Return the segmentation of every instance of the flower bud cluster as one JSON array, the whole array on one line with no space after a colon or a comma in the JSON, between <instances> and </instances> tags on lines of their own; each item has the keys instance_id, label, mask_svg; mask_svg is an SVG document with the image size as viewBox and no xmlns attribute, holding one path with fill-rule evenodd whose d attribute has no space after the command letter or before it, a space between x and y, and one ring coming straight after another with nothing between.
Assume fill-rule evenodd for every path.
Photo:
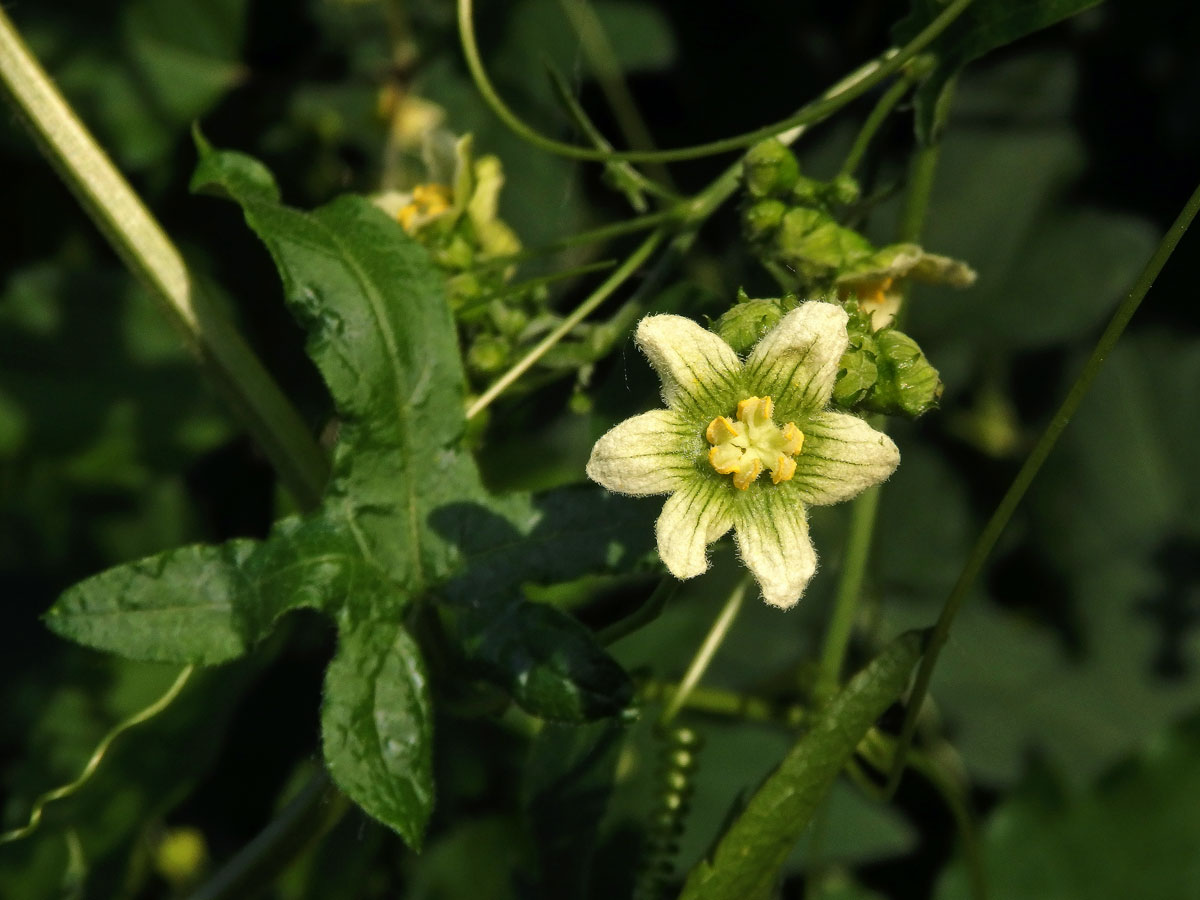
<instances>
[{"instance_id":1,"label":"flower bud cluster","mask_svg":"<svg viewBox=\"0 0 1200 900\"><path fill-rule=\"evenodd\" d=\"M937 405L943 387L937 372L912 338L892 327L907 282L918 281L964 287L974 282L976 273L963 262L926 252L917 244L903 243L877 247L865 236L841 223L861 200L857 183L844 173L825 183L803 175L792 151L773 138L756 146L748 153L744 165L745 202L742 213L743 230L750 247L787 293L779 299L752 299L741 293L736 304L714 323L713 329L740 353L753 344L804 298L823 297L839 300L849 312L849 345L841 362L832 402L843 409L917 417Z\"/></svg>"},{"instance_id":2,"label":"flower bud cluster","mask_svg":"<svg viewBox=\"0 0 1200 900\"><path fill-rule=\"evenodd\" d=\"M744 233L752 249L785 290L807 297L836 295L843 299L856 298L872 316L877 329L889 324L899 306L905 280L914 280L964 287L974 282L975 272L963 262L923 251L917 244L903 243L877 247L861 233L840 223L860 200L860 190L854 179L844 173L825 183L803 175L794 154L779 141L772 139L753 147L743 164L746 199L742 215Z\"/></svg>"},{"instance_id":3,"label":"flower bud cluster","mask_svg":"<svg viewBox=\"0 0 1200 900\"><path fill-rule=\"evenodd\" d=\"M439 168L452 171L447 184L431 181L406 192L393 192L376 197L377 204L396 217L405 230L429 250L436 265L447 274L448 301L457 321L465 350L464 357L470 377L484 383L513 364L529 343L555 326L559 320L546 309L548 294L543 285L514 290L509 285L516 268L502 261L523 249L519 238L498 215L498 198L505 179L500 160L493 156L474 157L470 134L455 140L453 162Z\"/></svg>"}]
</instances>

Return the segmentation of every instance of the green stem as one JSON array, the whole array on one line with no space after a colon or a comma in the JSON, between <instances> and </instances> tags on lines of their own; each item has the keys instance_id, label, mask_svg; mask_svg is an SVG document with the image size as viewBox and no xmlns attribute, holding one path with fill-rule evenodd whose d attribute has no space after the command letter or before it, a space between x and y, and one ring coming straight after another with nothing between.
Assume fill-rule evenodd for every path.
<instances>
[{"instance_id":1,"label":"green stem","mask_svg":"<svg viewBox=\"0 0 1200 900\"><path fill-rule=\"evenodd\" d=\"M577 126L600 151L611 152L615 150L590 118L573 94L569 85L561 72L552 67L548 70L557 96ZM669 175L661 185L645 175L627 161L613 161L604 163L616 178L624 179L637 189L673 203L679 199L678 194L666 185L670 184ZM644 210L645 202L633 203L639 212ZM665 173L665 168L658 166L661 170Z\"/></svg>"},{"instance_id":2,"label":"green stem","mask_svg":"<svg viewBox=\"0 0 1200 900\"><path fill-rule=\"evenodd\" d=\"M657 151L639 150L610 153L559 141L546 137L524 123L501 98L486 72L479 53L473 22L473 0L456 0L460 40L469 70L479 92L489 107L518 136L544 151L575 159L592 161L667 162L701 158L747 147L799 125L811 125L824 119L887 79L923 50L959 16L973 0L956 0L903 48L863 67L837 86L838 90L806 105L793 115L774 124L737 136L691 147Z\"/></svg>"},{"instance_id":3,"label":"green stem","mask_svg":"<svg viewBox=\"0 0 1200 900\"><path fill-rule=\"evenodd\" d=\"M489 406L492 402L626 281L631 277L654 252L666 237L666 231L661 227L651 233L620 266L553 330L481 394L467 409L466 418L473 418Z\"/></svg>"},{"instance_id":4,"label":"green stem","mask_svg":"<svg viewBox=\"0 0 1200 900\"><path fill-rule=\"evenodd\" d=\"M878 485L863 493L852 506L844 558L835 595L834 610L824 641L815 694L820 699L832 696L838 689L863 590L881 492Z\"/></svg>"},{"instance_id":5,"label":"green stem","mask_svg":"<svg viewBox=\"0 0 1200 900\"><path fill-rule=\"evenodd\" d=\"M518 295L530 290L562 281L609 269L616 265L616 260L601 260L568 269L510 284L492 293L487 293L458 307L455 312L460 314L508 297Z\"/></svg>"},{"instance_id":6,"label":"green stem","mask_svg":"<svg viewBox=\"0 0 1200 900\"><path fill-rule=\"evenodd\" d=\"M276 880L282 872L324 836L350 808L350 801L331 783L325 769L320 769L300 790L297 794L263 830L231 859L210 879L190 896L187 900L234 900L253 896Z\"/></svg>"},{"instance_id":7,"label":"green stem","mask_svg":"<svg viewBox=\"0 0 1200 900\"><path fill-rule=\"evenodd\" d=\"M327 476L327 461L298 414L235 328L192 278L181 255L146 207L72 110L21 39L9 18L0 8L0 82L44 154L130 270L145 284L168 318L275 467L281 479L302 506L310 508L318 504Z\"/></svg>"},{"instance_id":8,"label":"green stem","mask_svg":"<svg viewBox=\"0 0 1200 900\"><path fill-rule=\"evenodd\" d=\"M680 259L690 247L700 226L736 191L740 183L743 165L741 159L728 167L711 183L690 199L679 201L674 208L630 220L640 228L661 216L663 224L643 241L611 276L569 316L473 402L466 414L469 419L480 413L519 378L638 269L673 227L676 231L665 254L650 277L642 283L639 295L645 295L649 286L657 284L657 276ZM830 89L825 96L831 98L850 88L869 67L864 67L855 75ZM785 144L792 144L806 129L807 125L797 125L778 135L778 139ZM590 233L590 240L602 232L605 237L633 229L620 223ZM622 311L626 313L637 308L629 304Z\"/></svg>"},{"instance_id":9,"label":"green stem","mask_svg":"<svg viewBox=\"0 0 1200 900\"><path fill-rule=\"evenodd\" d=\"M658 723L659 728L666 728L684 706L707 669L716 651L724 640L733 624L741 607L750 582L748 578L743 578L731 593L697 651L678 687L664 708Z\"/></svg>"},{"instance_id":10,"label":"green stem","mask_svg":"<svg viewBox=\"0 0 1200 900\"><path fill-rule=\"evenodd\" d=\"M968 872L969 887L973 900L986 900L987 889L982 850L979 842L977 825L970 804L964 780L956 777L937 756L928 752L910 751L911 764L914 770L924 777L937 792L954 818L962 845L962 853ZM874 728L859 745L858 752L879 773L886 773L895 757L896 739ZM888 802L888 792L863 773L856 781L867 795L878 802Z\"/></svg>"},{"instance_id":11,"label":"green stem","mask_svg":"<svg viewBox=\"0 0 1200 900\"><path fill-rule=\"evenodd\" d=\"M908 186L897 235L898 242L919 242L927 213L937 166L940 157L941 141L934 141L917 148L909 167Z\"/></svg>"},{"instance_id":12,"label":"green stem","mask_svg":"<svg viewBox=\"0 0 1200 900\"><path fill-rule=\"evenodd\" d=\"M1017 507L1027 492L1115 346L1163 267L1200 209L1200 190L1198 186L1166 233L1127 296L1122 300L1059 408L1044 430L974 545L932 631L910 697L888 786L889 792L895 790L904 769L906 755L912 741L919 713L941 650L948 638L951 627L969 592Z\"/></svg>"},{"instance_id":13,"label":"green stem","mask_svg":"<svg viewBox=\"0 0 1200 900\"><path fill-rule=\"evenodd\" d=\"M482 259L473 264L472 271L517 264L578 246L584 246L632 233L647 230L680 217L676 209L666 209L630 218L565 237L551 242L514 253Z\"/></svg>"},{"instance_id":14,"label":"green stem","mask_svg":"<svg viewBox=\"0 0 1200 900\"><path fill-rule=\"evenodd\" d=\"M752 723L779 725L792 729L800 728L807 719L808 711L802 705L779 703L763 697L744 694L719 688L696 685L683 700L683 708L694 712ZM655 681L648 681L641 685L638 694L639 700L647 703L660 702L671 702L679 695L680 685Z\"/></svg>"},{"instance_id":15,"label":"green stem","mask_svg":"<svg viewBox=\"0 0 1200 900\"><path fill-rule=\"evenodd\" d=\"M631 92L612 44L592 6L587 0L560 0L560 6L579 38L584 57L629 146L635 150L656 150L656 144ZM669 187L673 186L671 177L665 166L655 164L648 168L656 180Z\"/></svg>"},{"instance_id":16,"label":"green stem","mask_svg":"<svg viewBox=\"0 0 1200 900\"><path fill-rule=\"evenodd\" d=\"M912 86L911 79L903 78L894 83L880 98L864 122L840 170L841 175L852 175L861 162L877 132L899 102L909 91Z\"/></svg>"},{"instance_id":17,"label":"green stem","mask_svg":"<svg viewBox=\"0 0 1200 900\"><path fill-rule=\"evenodd\" d=\"M840 683L841 673L861 598L879 506L880 488L876 487L869 490L856 499L853 504L844 562L835 596L834 611L824 643L817 682L817 696L823 698L831 695ZM910 164L908 183L897 237L900 242L914 242L920 238L927 213L940 151L940 140L934 140L918 148ZM941 125L949 108L949 98L944 94L940 105ZM885 424L877 417L871 424L882 431ZM909 305L903 302L897 315L897 323ZM872 115L884 105L884 97Z\"/></svg>"}]
</instances>

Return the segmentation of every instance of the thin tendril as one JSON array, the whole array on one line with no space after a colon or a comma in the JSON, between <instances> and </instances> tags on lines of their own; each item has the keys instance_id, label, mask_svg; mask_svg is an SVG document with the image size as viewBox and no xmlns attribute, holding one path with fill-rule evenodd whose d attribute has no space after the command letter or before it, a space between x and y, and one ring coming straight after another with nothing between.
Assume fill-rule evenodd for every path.
<instances>
[{"instance_id":1,"label":"thin tendril","mask_svg":"<svg viewBox=\"0 0 1200 900\"><path fill-rule=\"evenodd\" d=\"M1200 190L1198 186L1162 239L1131 290L1119 305L1058 410L1044 430L974 545L933 629L919 668L907 708L887 789L889 794L895 791L903 772L908 750L912 742L919 714L941 650L948 638L951 627L969 592L1009 521L1090 388L1097 374L1200 208Z\"/></svg>"},{"instance_id":2,"label":"thin tendril","mask_svg":"<svg viewBox=\"0 0 1200 900\"><path fill-rule=\"evenodd\" d=\"M44 809L50 803L73 795L89 781L99 766L111 745L121 734L159 714L175 700L194 671L194 666L190 665L183 668L167 691L151 704L116 725L102 738L78 777L74 780L44 793L35 800L27 824L0 834L0 845L27 837L37 829L42 819Z\"/></svg>"},{"instance_id":3,"label":"thin tendril","mask_svg":"<svg viewBox=\"0 0 1200 900\"><path fill-rule=\"evenodd\" d=\"M486 73L479 51L473 23L473 0L457 0L457 15L461 45L473 80L482 97L495 114L518 136L544 151L573 159L590 161L667 162L701 158L747 147L799 125L809 125L824 119L891 76L925 48L967 9L972 0L956 0L901 50L885 54L868 75L834 96L826 96L810 103L788 118L762 128L733 137L689 147L655 151L636 151L606 152L549 138L529 126L505 103Z\"/></svg>"}]
</instances>

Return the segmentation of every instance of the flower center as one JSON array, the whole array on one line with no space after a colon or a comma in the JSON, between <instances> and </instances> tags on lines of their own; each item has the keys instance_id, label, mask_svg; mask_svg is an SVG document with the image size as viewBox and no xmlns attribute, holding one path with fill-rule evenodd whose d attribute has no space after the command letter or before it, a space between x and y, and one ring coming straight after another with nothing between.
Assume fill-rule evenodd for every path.
<instances>
[{"instance_id":1,"label":"flower center","mask_svg":"<svg viewBox=\"0 0 1200 900\"><path fill-rule=\"evenodd\" d=\"M770 471L772 482L776 484L791 479L796 469L795 457L802 448L804 436L793 422L789 422L781 428L772 421L773 407L771 397L748 397L739 402L735 421L723 415L712 420L705 432L708 442L713 445L709 452L709 462L719 474L734 474L733 483L739 490L746 490L766 468Z\"/></svg>"},{"instance_id":2,"label":"flower center","mask_svg":"<svg viewBox=\"0 0 1200 900\"><path fill-rule=\"evenodd\" d=\"M411 201L397 212L397 218L406 232L413 233L426 223L449 209L452 199L450 188L440 184L432 183L417 186L413 189Z\"/></svg>"}]
</instances>

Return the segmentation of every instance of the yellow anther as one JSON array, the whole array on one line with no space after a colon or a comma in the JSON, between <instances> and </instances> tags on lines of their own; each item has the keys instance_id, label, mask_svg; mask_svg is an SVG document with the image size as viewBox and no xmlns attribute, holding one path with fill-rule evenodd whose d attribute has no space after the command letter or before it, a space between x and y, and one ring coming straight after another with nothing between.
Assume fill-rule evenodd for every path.
<instances>
[{"instance_id":1,"label":"yellow anther","mask_svg":"<svg viewBox=\"0 0 1200 900\"><path fill-rule=\"evenodd\" d=\"M708 454L709 462L719 474L734 474L733 483L739 490L746 490L765 469L769 469L774 485L789 480L796 471L794 456L801 451L804 436L794 422L788 422L782 429L771 420L774 410L772 399L767 397L746 397L737 404L737 423L724 416L713 419L704 433L712 446Z\"/></svg>"},{"instance_id":2,"label":"yellow anther","mask_svg":"<svg viewBox=\"0 0 1200 900\"><path fill-rule=\"evenodd\" d=\"M775 466L772 470L772 483L777 484L791 479L795 473L797 465L794 459L781 452L778 457Z\"/></svg>"},{"instance_id":3,"label":"yellow anther","mask_svg":"<svg viewBox=\"0 0 1200 900\"><path fill-rule=\"evenodd\" d=\"M716 418L711 422L706 430L706 437L709 442L714 445L720 442L723 438L727 439L732 437L736 437L738 433L733 422L727 417L722 416Z\"/></svg>"},{"instance_id":4,"label":"yellow anther","mask_svg":"<svg viewBox=\"0 0 1200 900\"><path fill-rule=\"evenodd\" d=\"M450 209L452 197L450 188L440 184L433 183L418 185L413 189L411 201L397 212L397 218L404 229L411 233L427 222Z\"/></svg>"},{"instance_id":5,"label":"yellow anther","mask_svg":"<svg viewBox=\"0 0 1200 900\"><path fill-rule=\"evenodd\" d=\"M804 435L794 423L788 422L782 430L782 434L784 441L783 453L793 456L797 455L803 447Z\"/></svg>"},{"instance_id":6,"label":"yellow anther","mask_svg":"<svg viewBox=\"0 0 1200 900\"><path fill-rule=\"evenodd\" d=\"M733 480L734 485L740 490L746 490L751 483L755 481L763 469L762 462L756 457L750 458L749 465L744 465L735 472Z\"/></svg>"}]
</instances>

